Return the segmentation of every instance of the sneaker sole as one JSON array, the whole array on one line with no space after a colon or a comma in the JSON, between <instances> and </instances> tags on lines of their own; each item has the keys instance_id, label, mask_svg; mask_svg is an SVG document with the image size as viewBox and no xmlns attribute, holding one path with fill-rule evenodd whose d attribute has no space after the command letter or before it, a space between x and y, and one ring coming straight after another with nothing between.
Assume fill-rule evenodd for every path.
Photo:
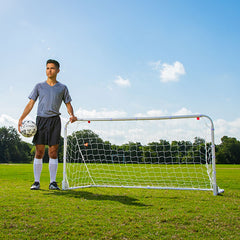
<instances>
[{"instance_id":1,"label":"sneaker sole","mask_svg":"<svg viewBox=\"0 0 240 240\"><path fill-rule=\"evenodd\" d=\"M58 188L49 188L49 190L61 190Z\"/></svg>"}]
</instances>

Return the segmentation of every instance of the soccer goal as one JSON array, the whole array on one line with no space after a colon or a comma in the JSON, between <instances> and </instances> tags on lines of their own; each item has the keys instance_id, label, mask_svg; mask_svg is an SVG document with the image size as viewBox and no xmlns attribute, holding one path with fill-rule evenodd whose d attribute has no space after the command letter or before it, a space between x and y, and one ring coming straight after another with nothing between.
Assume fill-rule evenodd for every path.
<instances>
[{"instance_id":1,"label":"soccer goal","mask_svg":"<svg viewBox=\"0 0 240 240\"><path fill-rule=\"evenodd\" d=\"M150 117L126 118L106 118L80 119L73 123L69 123L65 124L63 177L62 188L65 190L70 189L90 187L117 187L138 188L161 189L196 190L204 190L213 191L214 196L224 191L217 186L216 179L214 129L213 121L207 115L186 115L182 116Z\"/></svg>"}]
</instances>

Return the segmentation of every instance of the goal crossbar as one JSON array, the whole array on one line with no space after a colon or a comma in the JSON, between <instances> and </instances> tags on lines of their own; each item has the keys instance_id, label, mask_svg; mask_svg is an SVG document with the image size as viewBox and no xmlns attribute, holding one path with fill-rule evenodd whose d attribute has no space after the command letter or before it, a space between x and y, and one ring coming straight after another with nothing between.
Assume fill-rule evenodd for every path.
<instances>
[{"instance_id":1,"label":"goal crossbar","mask_svg":"<svg viewBox=\"0 0 240 240\"><path fill-rule=\"evenodd\" d=\"M142 117L120 118L78 118L76 122L89 122L87 123L94 122L117 122L140 121L158 121L167 120L190 119L195 119L199 120L203 118L207 119L210 123L211 147L211 177L208 173L211 188L187 187L179 187L151 186L145 185L147 186L131 185L123 185L99 184L95 183L88 168L88 164L86 163L83 154L80 149L80 153L82 160L82 164L84 164L88 175L91 180L90 184L75 186L69 186L67 172L67 166L68 162L67 159L68 137L68 128L70 121L65 124L64 133L64 141L63 164L63 175L62 188L63 190L80 188L93 187L111 187L134 188L160 189L185 190L194 190L213 191L213 195L217 195L225 191L218 187L216 181L216 165L215 148L214 125L212 119L208 116L204 114L196 114L192 115L180 115L170 116L148 117ZM118 155L112 155L112 157L117 156ZM80 164L78 163L70 163L73 164ZM78 143L76 141L76 146ZM208 164L206 161L206 165Z\"/></svg>"}]
</instances>

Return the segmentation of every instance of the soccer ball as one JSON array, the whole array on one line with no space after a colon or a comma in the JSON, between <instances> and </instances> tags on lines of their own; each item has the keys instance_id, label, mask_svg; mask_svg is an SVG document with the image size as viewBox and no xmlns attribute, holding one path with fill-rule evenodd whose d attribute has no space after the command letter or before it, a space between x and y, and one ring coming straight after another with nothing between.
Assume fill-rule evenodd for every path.
<instances>
[{"instance_id":1,"label":"soccer ball","mask_svg":"<svg viewBox=\"0 0 240 240\"><path fill-rule=\"evenodd\" d=\"M33 121L29 120L26 120L22 122L22 126L20 127L20 131L23 136L26 137L31 137L35 135L37 131L37 127L35 123Z\"/></svg>"}]
</instances>

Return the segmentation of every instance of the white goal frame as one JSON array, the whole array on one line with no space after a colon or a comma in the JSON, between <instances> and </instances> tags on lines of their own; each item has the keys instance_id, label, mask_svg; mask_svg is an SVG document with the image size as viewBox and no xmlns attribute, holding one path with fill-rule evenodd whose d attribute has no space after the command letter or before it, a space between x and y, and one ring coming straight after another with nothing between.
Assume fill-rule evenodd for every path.
<instances>
[{"instance_id":1,"label":"white goal frame","mask_svg":"<svg viewBox=\"0 0 240 240\"><path fill-rule=\"evenodd\" d=\"M84 122L96 122L103 121L101 122L116 121L129 121L150 120L155 121L179 119L195 118L199 120L201 118L205 118L210 121L211 130L210 128L211 134L211 162L211 166L212 176L209 180L211 183L212 188L207 189L195 188L179 188L165 187L143 186L126 186L98 185L94 184L94 180L92 185L73 187L69 187L68 182L66 169L67 161L67 138L69 121L65 124L64 133L64 139L63 162L63 174L62 189L65 190L78 188L93 187L116 187L139 188L162 189L186 190L200 190L213 191L213 195L217 195L224 192L224 190L219 188L216 181L216 165L215 148L214 125L213 121L209 116L202 114L196 114L194 115L180 115L172 116L150 117L143 117L121 118L78 118L77 121ZM88 172L89 176L91 174Z\"/></svg>"}]
</instances>

